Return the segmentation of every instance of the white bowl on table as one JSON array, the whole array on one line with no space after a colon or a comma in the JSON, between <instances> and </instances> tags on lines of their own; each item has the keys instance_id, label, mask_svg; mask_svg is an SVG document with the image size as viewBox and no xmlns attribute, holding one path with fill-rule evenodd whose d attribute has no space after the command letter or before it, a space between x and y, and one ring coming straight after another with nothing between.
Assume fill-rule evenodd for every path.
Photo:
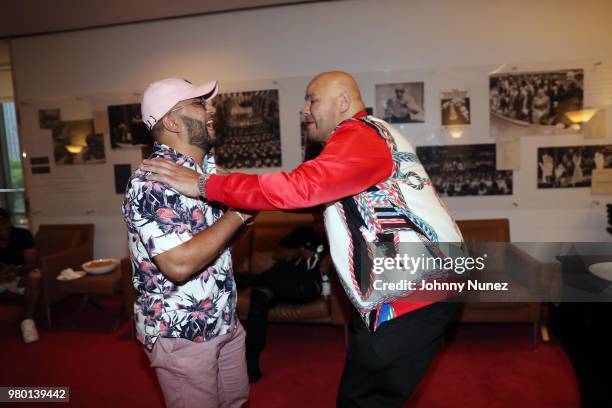
<instances>
[{"instance_id":1,"label":"white bowl on table","mask_svg":"<svg viewBox=\"0 0 612 408\"><path fill-rule=\"evenodd\" d=\"M602 262L594 264L589 266L589 271L600 278L608 281L612 282L612 262Z\"/></svg>"},{"instance_id":2,"label":"white bowl on table","mask_svg":"<svg viewBox=\"0 0 612 408\"><path fill-rule=\"evenodd\" d=\"M110 258L104 258L102 259L98 259L86 262L82 266L83 270L90 274L96 275L108 273L114 270L119 266L120 262L118 259Z\"/></svg>"}]
</instances>

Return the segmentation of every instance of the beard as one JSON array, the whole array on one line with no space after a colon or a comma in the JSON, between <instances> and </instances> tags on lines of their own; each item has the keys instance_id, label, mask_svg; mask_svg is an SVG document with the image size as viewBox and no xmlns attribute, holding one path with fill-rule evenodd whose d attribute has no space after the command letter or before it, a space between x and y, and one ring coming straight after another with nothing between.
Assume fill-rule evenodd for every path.
<instances>
[{"instance_id":1,"label":"beard","mask_svg":"<svg viewBox=\"0 0 612 408\"><path fill-rule=\"evenodd\" d=\"M185 125L189 135L189 143L194 146L201 148L205 152L209 152L214 147L218 147L220 143L218 139L210 135L206 126L206 122L185 116L182 116L182 120Z\"/></svg>"}]
</instances>

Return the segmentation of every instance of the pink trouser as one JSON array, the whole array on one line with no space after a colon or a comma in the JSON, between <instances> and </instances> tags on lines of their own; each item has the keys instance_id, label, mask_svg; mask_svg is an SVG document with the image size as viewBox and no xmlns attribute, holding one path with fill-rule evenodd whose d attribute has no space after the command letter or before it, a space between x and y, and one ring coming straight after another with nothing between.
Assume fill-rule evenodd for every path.
<instances>
[{"instance_id":1,"label":"pink trouser","mask_svg":"<svg viewBox=\"0 0 612 408\"><path fill-rule=\"evenodd\" d=\"M228 407L235 408L244 406L248 399L249 388L245 357L245 331L239 321L233 331L206 342L197 343L181 338L158 338L151 352L146 352L155 371L163 392L166 406L172 408L201 407L205 408Z\"/></svg>"}]
</instances>

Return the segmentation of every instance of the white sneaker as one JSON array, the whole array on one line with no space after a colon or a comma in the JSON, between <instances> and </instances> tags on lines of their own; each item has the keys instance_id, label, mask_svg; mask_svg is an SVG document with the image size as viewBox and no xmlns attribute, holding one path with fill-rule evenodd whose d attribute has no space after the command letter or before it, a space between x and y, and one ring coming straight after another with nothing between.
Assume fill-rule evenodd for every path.
<instances>
[{"instance_id":1,"label":"white sneaker","mask_svg":"<svg viewBox=\"0 0 612 408\"><path fill-rule=\"evenodd\" d=\"M39 335L34 320L30 319L26 319L21 322L21 329L24 343L31 343L36 341L39 339Z\"/></svg>"}]
</instances>

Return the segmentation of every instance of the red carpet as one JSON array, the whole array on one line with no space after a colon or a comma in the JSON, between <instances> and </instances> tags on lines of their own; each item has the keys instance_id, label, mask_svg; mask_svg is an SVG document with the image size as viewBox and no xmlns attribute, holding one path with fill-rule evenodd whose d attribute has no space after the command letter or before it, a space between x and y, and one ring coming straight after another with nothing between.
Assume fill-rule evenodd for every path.
<instances>
[{"instance_id":1,"label":"red carpet","mask_svg":"<svg viewBox=\"0 0 612 408\"><path fill-rule=\"evenodd\" d=\"M0 335L0 358L4 365L0 373L0 386L70 386L71 405L87 407L163 406L163 400L154 375L137 343L131 338L128 325L124 324L117 332L109 333L116 312L113 304L101 312L91 307L86 310L78 330L69 329L75 303L68 301L54 312L58 322L53 330L41 330L41 341L28 345L22 343L19 330L20 312L18 307L0 306L0 320L3 329ZM417 391L406 406L432 408L452 406L485 407L579 407L579 399L575 378L570 364L562 349L557 344L542 344L535 350L531 350L530 327L522 325L459 326L455 335L440 354ZM333 407L337 388L343 365L344 351L342 330L330 327L287 325L271 325L268 346L262 357L263 380L251 387L250 408Z\"/></svg>"}]
</instances>

